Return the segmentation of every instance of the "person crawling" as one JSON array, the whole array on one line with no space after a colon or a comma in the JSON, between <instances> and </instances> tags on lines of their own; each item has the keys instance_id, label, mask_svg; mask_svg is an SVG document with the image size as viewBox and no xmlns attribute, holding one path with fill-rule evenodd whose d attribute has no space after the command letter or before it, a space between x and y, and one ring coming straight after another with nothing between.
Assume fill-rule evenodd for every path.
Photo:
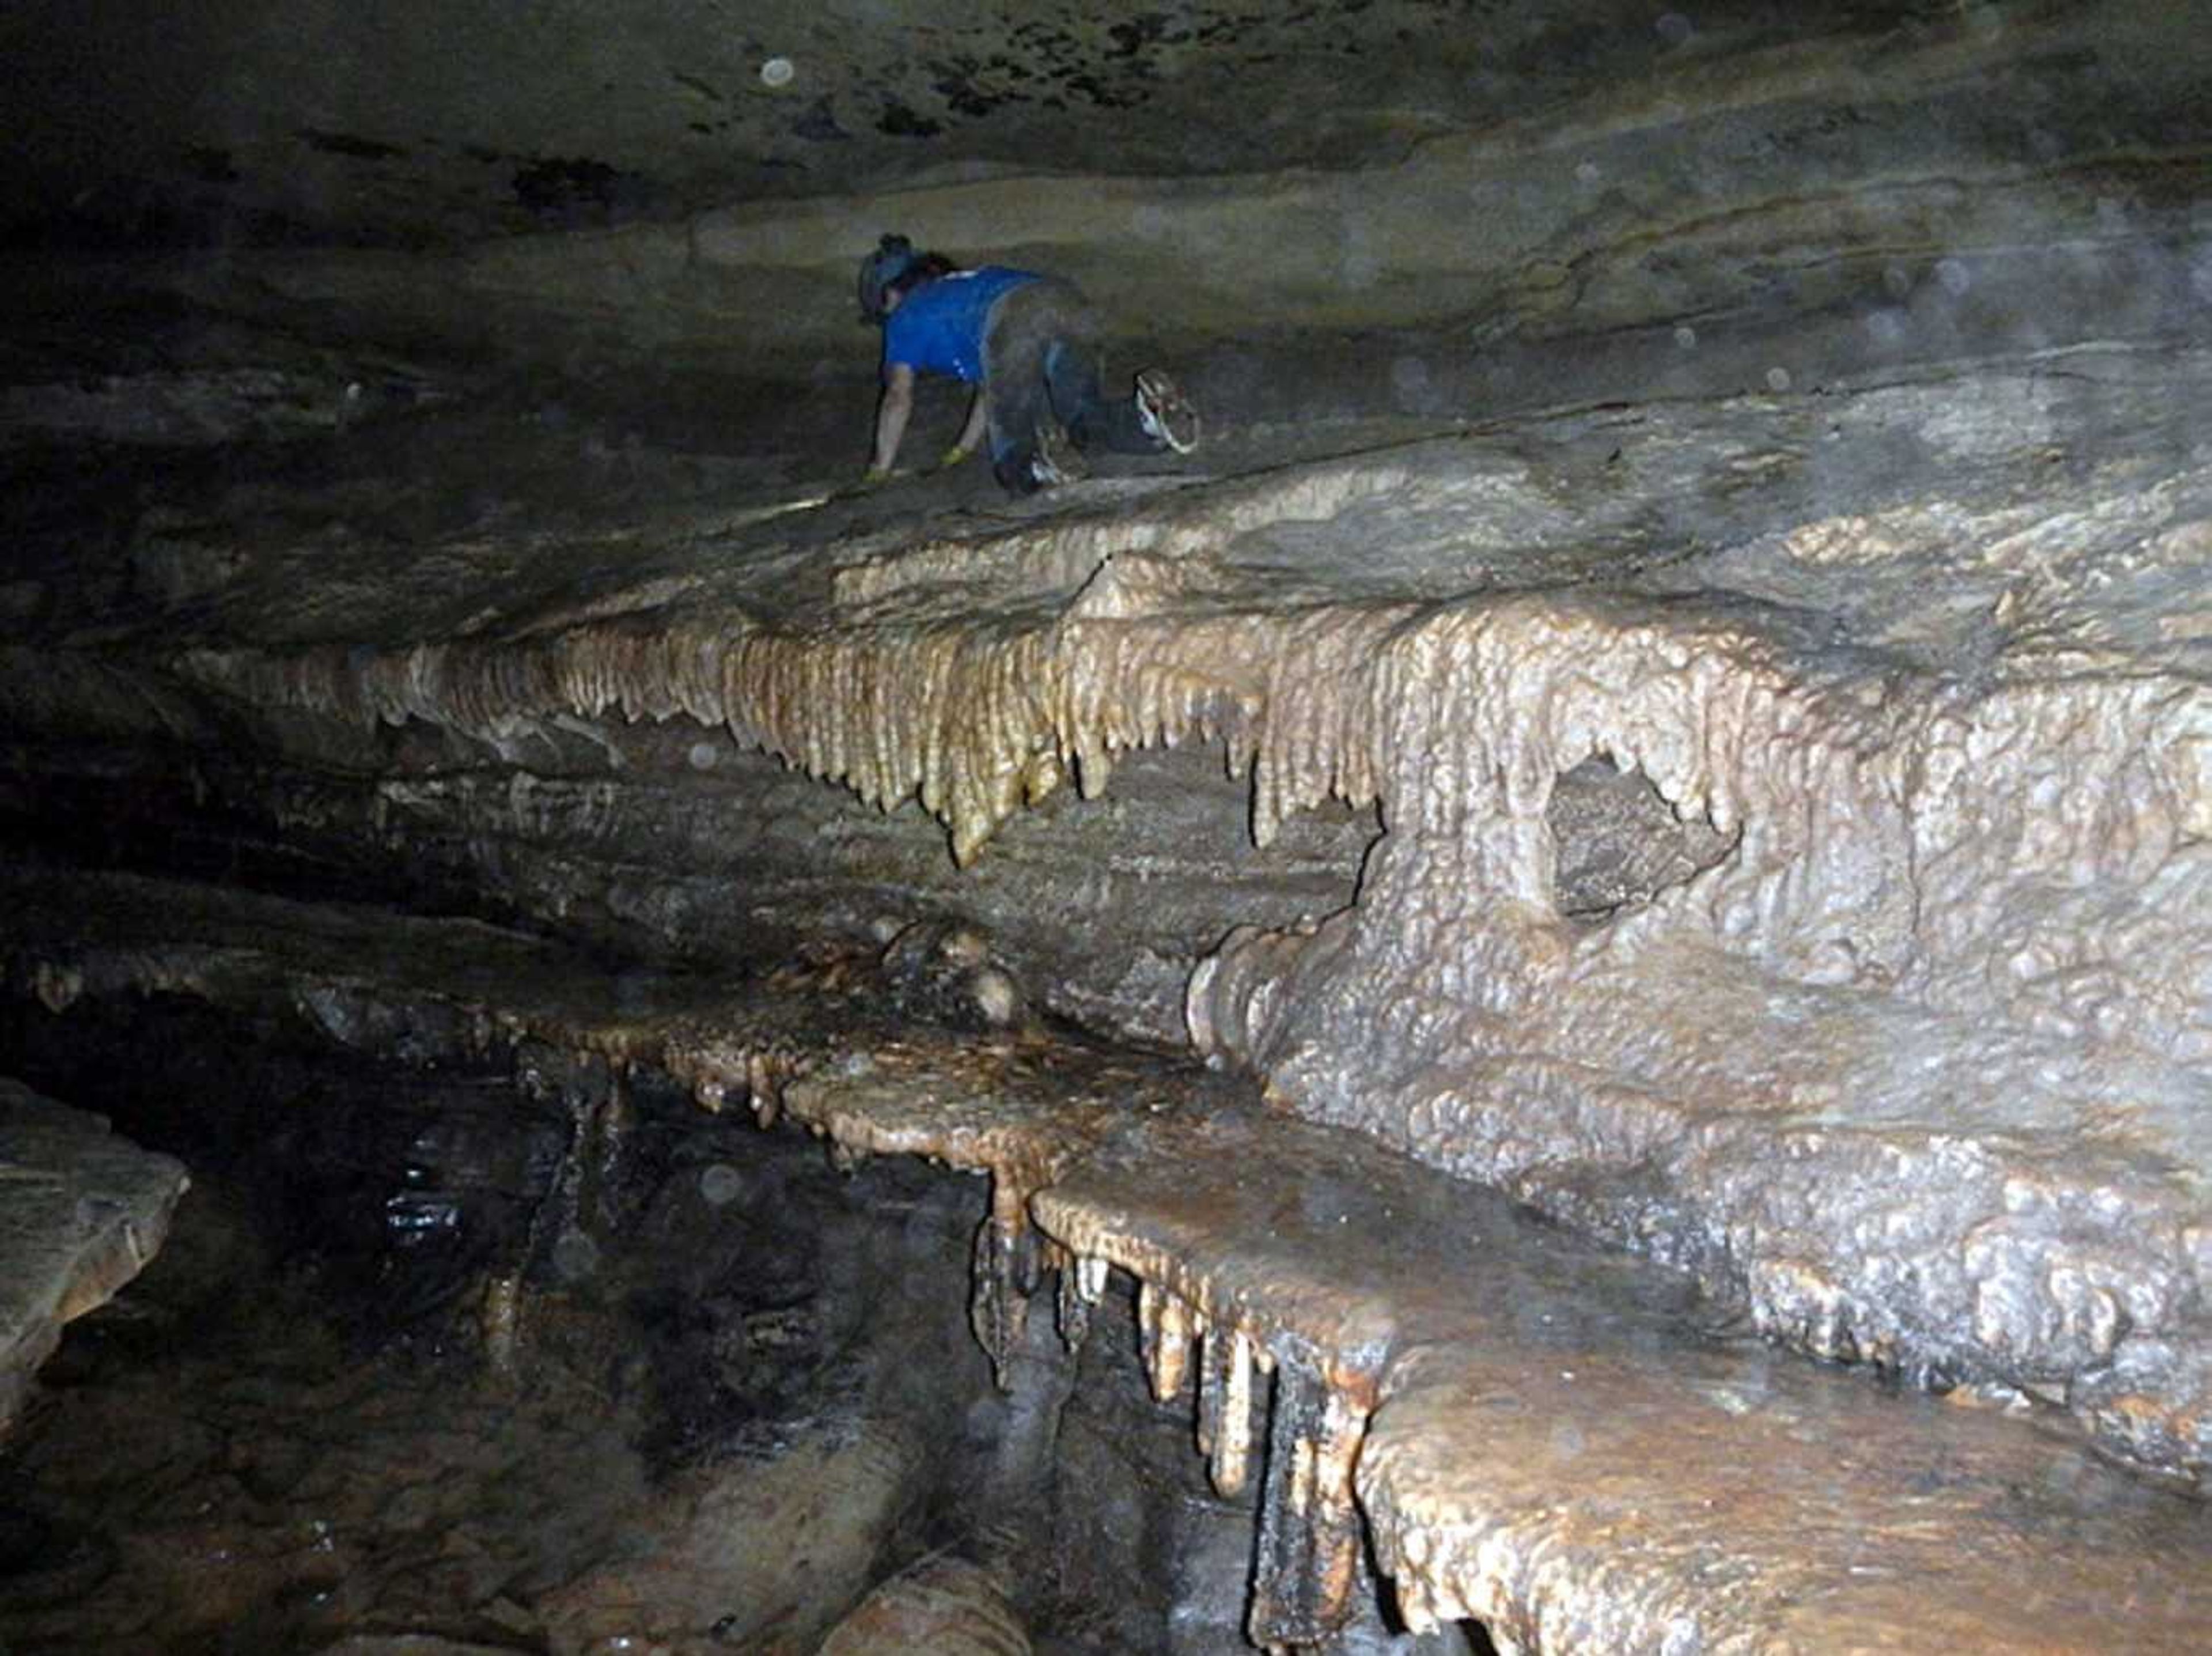
<instances>
[{"instance_id":1,"label":"person crawling","mask_svg":"<svg viewBox=\"0 0 2212 1656\"><path fill-rule=\"evenodd\" d=\"M1019 496L1082 475L1079 461L1056 441L1061 429L1077 448L1138 454L1192 453L1200 437L1198 412L1170 378L1155 368L1136 374L1133 396L1110 400L1102 393L1101 330L1090 303L1072 283L999 265L963 270L939 253L917 251L904 235L886 234L860 266L859 296L865 319L882 327L882 385L867 478L878 482L890 477L909 422L917 374L939 374L975 387L963 430L941 464L958 465L987 439L994 475L1002 487Z\"/></svg>"}]
</instances>

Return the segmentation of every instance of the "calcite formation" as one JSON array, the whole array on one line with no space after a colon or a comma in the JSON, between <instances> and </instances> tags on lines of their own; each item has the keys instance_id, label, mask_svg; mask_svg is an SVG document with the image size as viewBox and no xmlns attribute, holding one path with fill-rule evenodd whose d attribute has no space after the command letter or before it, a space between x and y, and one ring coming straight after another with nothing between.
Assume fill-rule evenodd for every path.
<instances>
[{"instance_id":1,"label":"calcite formation","mask_svg":"<svg viewBox=\"0 0 2212 1656\"><path fill-rule=\"evenodd\" d=\"M1096 797L1128 755L1185 743L1212 746L1249 785L1254 842L1326 801L1378 809L1384 825L1350 904L1285 928L1239 929L1190 974L1185 1010L1198 1049L1259 1069L1285 1108L1352 1127L1690 1271L1781 1340L1935 1383L1993 1383L2065 1402L2122 1453L2192 1480L2205 1468L2206 1056L2212 952L2212 708L2202 682L2209 502L2201 439L2175 414L2212 379L2212 357L2113 348L1796 402L1747 399L1677 414L1567 416L1491 444L1455 439L1169 495L1119 493L1052 524L862 551L822 580L637 596L503 631L471 629L391 648L190 646L169 658L176 676L236 709L379 726L422 721L517 753L533 732L683 720L718 727L884 809L916 799L971 866L1013 815L1073 782ZM1559 873L1594 765L1662 805L1657 876L1612 907L1563 895ZM2122 460L2097 460L2081 441L2134 420L2141 440ZM1592 463L1603 473L1564 508L1556 491Z\"/></svg>"},{"instance_id":2,"label":"calcite formation","mask_svg":"<svg viewBox=\"0 0 2212 1656\"><path fill-rule=\"evenodd\" d=\"M1195 1380L1194 1434L1219 1489L1260 1491L1252 1635L1283 1645L1326 1638L1360 1582L1360 1524L1416 1624L1472 1615L1530 1648L1627 1648L1772 1636L1813 1648L1867 1626L1994 1647L2052 1643L2051 1616L2124 1591L2182 1641L2198 1520L1992 1413L1948 1410L1704 1336L1687 1283L1778 1342L2038 1416L2054 1409L2138 1470L2193 1486L2206 1468L2208 851L2207 455L2180 412L2212 380L2212 357L2111 349L1790 401L1751 398L1630 416L1604 410L1179 490L1108 483L1047 516L901 540L832 503L796 543L779 516L739 526L714 573L644 569L629 587L505 623L392 588L333 624L282 602L280 563L153 652L9 676L13 704L98 739L229 740L386 768L384 783L217 782L325 844L454 840L477 877L531 901L530 847L570 872L617 855L631 790L720 768L711 728L886 810L930 813L1004 938L941 919L848 939L783 976L806 1010L765 1011L714 974L579 995L558 948L458 922L408 942L414 979L386 982L374 918L167 892L71 902L49 876L17 883L21 912L61 904L11 981L59 1016L81 995L149 988L296 1007L328 1036L388 1051L521 1051L531 1084L575 1094L578 1142L619 1148L628 1067L661 1068L708 1105L788 1114L848 1155L920 1153L989 1174L970 1320L1002 1373L1048 1282L1070 1339L1091 1324L1111 1268L1135 1276L1145 1361L1163 1399ZM1232 878L1203 898L1181 882L1168 929L1102 935L1079 999L1158 1035L1172 994L1200 1056L1259 1075L1274 1113L1193 1103L1194 1079L1039 1039L1018 902L993 892L994 847L1032 807L1143 838L1148 816L1114 817L1115 776L1170 748L1207 750L1249 789L1249 836L1266 847L1318 809L1382 831L1335 899L1249 916ZM1506 1281L1481 1184L1684 1275ZM2084 1536L2068 1567L1958 1537L2029 1519L1996 1489L2051 1489ZM426 728L494 757L500 780L455 789L413 741ZM1816 1557L1802 1543L1840 1507L1923 1518ZM1375 1140L1431 1166L1437 1183L1375 1203L1412 1174L1368 1163ZM1179 975L1139 954L1209 930L1218 942ZM1756 1431L1774 1501L1727 1480ZM1668 1447L1711 1440L1716 1484L1685 1479ZM2081 445L2131 421L2139 440L2117 460Z\"/></svg>"}]
</instances>

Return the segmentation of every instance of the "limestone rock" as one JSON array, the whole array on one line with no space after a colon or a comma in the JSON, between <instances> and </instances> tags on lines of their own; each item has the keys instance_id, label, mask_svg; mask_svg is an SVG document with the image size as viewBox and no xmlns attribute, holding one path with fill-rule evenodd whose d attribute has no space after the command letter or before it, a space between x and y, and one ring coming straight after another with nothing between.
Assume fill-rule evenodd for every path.
<instances>
[{"instance_id":1,"label":"limestone rock","mask_svg":"<svg viewBox=\"0 0 2212 1656\"><path fill-rule=\"evenodd\" d=\"M101 1118L40 1097L19 1082L0 1077L0 1429L16 1414L33 1373L58 1342L63 1325L112 1299L149 1262L162 1245L173 1209L191 1182L181 1164L113 1136Z\"/></svg>"}]
</instances>

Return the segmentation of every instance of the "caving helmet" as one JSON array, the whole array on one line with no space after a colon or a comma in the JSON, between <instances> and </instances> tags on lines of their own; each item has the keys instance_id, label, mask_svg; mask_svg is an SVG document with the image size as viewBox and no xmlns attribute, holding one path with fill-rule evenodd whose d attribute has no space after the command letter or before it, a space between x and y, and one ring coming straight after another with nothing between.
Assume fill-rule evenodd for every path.
<instances>
[{"instance_id":1,"label":"caving helmet","mask_svg":"<svg viewBox=\"0 0 2212 1656\"><path fill-rule=\"evenodd\" d=\"M859 271L858 290L863 320L880 323L887 313L887 297L895 283L918 263L922 257L903 234L884 234L877 249L863 259Z\"/></svg>"}]
</instances>

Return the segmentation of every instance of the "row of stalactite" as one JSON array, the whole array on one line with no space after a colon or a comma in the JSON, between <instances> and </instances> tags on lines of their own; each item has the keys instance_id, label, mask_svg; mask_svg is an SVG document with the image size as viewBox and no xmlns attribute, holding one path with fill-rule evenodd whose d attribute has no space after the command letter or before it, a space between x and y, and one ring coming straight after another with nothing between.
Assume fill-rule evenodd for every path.
<instances>
[{"instance_id":1,"label":"row of stalactite","mask_svg":"<svg viewBox=\"0 0 2212 1656\"><path fill-rule=\"evenodd\" d=\"M1182 1396L1194 1366L1197 1370L1194 1434L1215 1489L1225 1497L1241 1494L1249 1482L1256 1407L1267 1434L1259 1505L1260 1530L1247 1629L1255 1643L1269 1649L1323 1641L1348 1619L1359 1574L1360 1524L1352 1477L1370 1409L1328 1381L1308 1354L1288 1342L1276 1349L1255 1329L1209 1316L1180 1295L1139 1276L1138 1320L1140 1352L1156 1399L1168 1404ZM1072 1353L1085 1341L1106 1288L1110 1262L1048 1239L1018 1215L1011 1220L995 1209L977 1228L970 1305L971 1324L1003 1388L1010 1385L1010 1361L1026 1327L1029 1305L1049 1271L1056 1275L1058 1331ZM1271 1407L1259 1383L1273 1381Z\"/></svg>"},{"instance_id":2,"label":"row of stalactite","mask_svg":"<svg viewBox=\"0 0 2212 1656\"><path fill-rule=\"evenodd\" d=\"M1348 1619L1359 1574L1360 1520L1352 1490L1352 1472L1370 1408L1328 1380L1306 1343L1208 1312L1136 1270L1139 1348L1156 1399L1165 1404L1181 1397L1195 1368L1194 1435L1214 1487L1225 1497L1239 1495L1249 1482L1255 1418L1266 1432L1249 1633L1255 1643L1271 1649L1323 1641ZM976 1230L970 1291L970 1325L1002 1389L1012 1389L1012 1360L1025 1336L1032 1300L1054 1276L1057 1331L1071 1354L1082 1347L1107 1288L1111 1263L1045 1235L1032 1224L1023 1181L996 1173L990 1210ZM572 1140L538 1221L559 1232L593 1221L593 1190L613 1178L629 1123L625 1062L579 1053L562 1063L555 1050L526 1042L517 1055L518 1070L539 1087L550 1084L570 1096ZM716 1110L741 1097L765 1129L779 1119L782 1074L773 1054L725 1053L687 1076L702 1104ZM487 1334L512 1356L520 1305L495 1289L486 1306ZM865 1159L865 1148L847 1155L821 1123L808 1122L841 1161ZM694 1067L667 1051L679 1072Z\"/></svg>"}]
</instances>

